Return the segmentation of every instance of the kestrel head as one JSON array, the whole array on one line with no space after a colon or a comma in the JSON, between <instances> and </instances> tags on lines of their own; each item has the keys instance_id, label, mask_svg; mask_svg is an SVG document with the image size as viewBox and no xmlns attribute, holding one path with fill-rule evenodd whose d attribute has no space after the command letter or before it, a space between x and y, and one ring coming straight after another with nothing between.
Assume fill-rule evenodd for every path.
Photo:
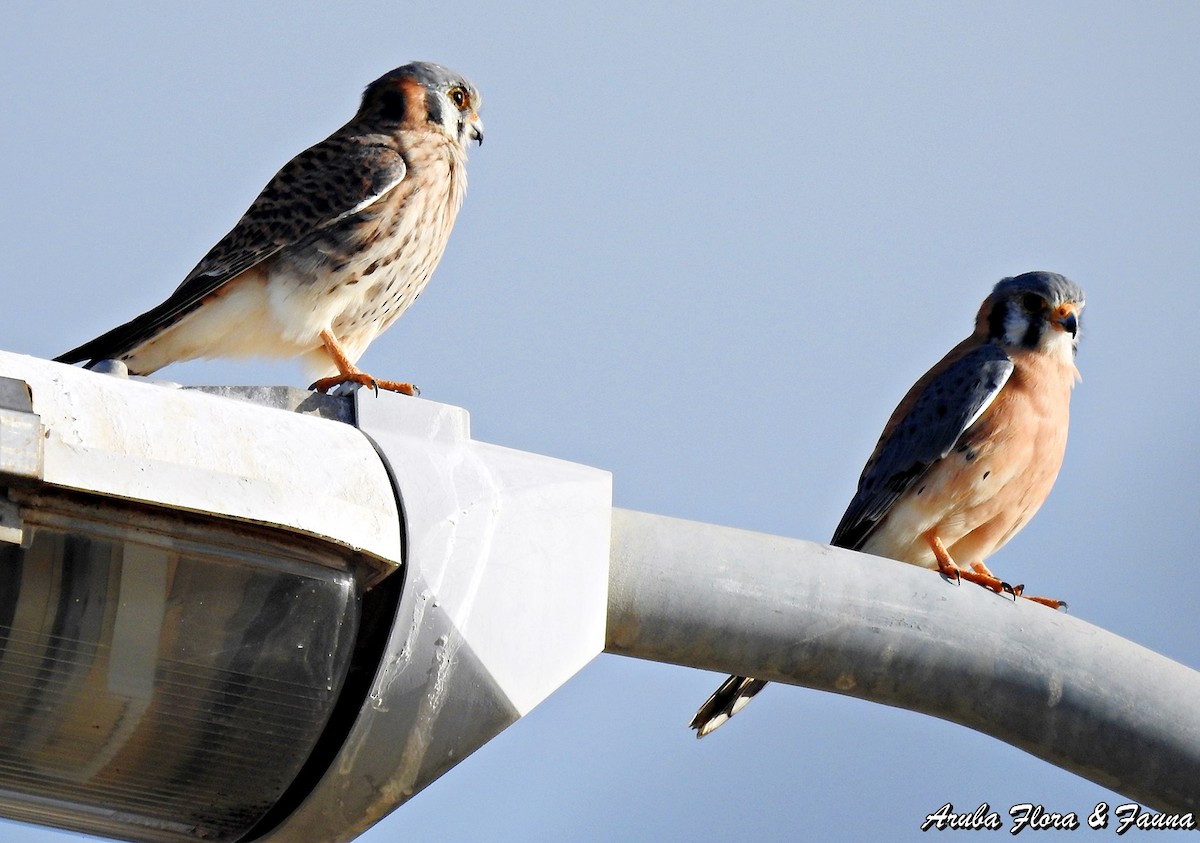
<instances>
[{"instance_id":1,"label":"kestrel head","mask_svg":"<svg viewBox=\"0 0 1200 843\"><path fill-rule=\"evenodd\" d=\"M356 120L365 120L385 126L410 129L433 128L452 138L463 148L472 140L482 144L483 126L479 114L482 98L475 86L464 77L445 67L427 62L412 62L389 72L370 84L365 91Z\"/></svg>"},{"instance_id":2,"label":"kestrel head","mask_svg":"<svg viewBox=\"0 0 1200 843\"><path fill-rule=\"evenodd\" d=\"M1081 313L1084 306L1084 293L1078 285L1061 275L1043 271L1034 271L1001 280L981 306L976 323L976 335L985 341L1011 348L1021 348L1052 354L1059 353L1072 361L1079 342L1081 327Z\"/></svg>"}]
</instances>

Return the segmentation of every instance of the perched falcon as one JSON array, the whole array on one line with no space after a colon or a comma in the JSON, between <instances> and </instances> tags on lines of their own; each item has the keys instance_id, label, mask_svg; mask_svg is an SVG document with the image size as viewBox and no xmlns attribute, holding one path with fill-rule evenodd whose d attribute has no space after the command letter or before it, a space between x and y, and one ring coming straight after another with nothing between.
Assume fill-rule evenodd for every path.
<instances>
[{"instance_id":1,"label":"perched falcon","mask_svg":"<svg viewBox=\"0 0 1200 843\"><path fill-rule=\"evenodd\" d=\"M299 357L319 380L311 388L324 390L346 381L411 394L411 384L374 379L354 366L369 344L410 306L426 285L443 253L466 189L466 152L469 141L483 142L479 92L468 80L443 66L416 61L385 74L367 87L357 114L334 134L292 158L271 180L232 230L215 245L164 303L55 359L67 363L113 359L124 360L132 374L147 375L173 362L205 357L238 356Z\"/></svg>"},{"instance_id":2,"label":"perched falcon","mask_svg":"<svg viewBox=\"0 0 1200 843\"><path fill-rule=\"evenodd\" d=\"M994 577L982 562L1021 530L1046 499L1061 467L1067 438L1070 394L1079 376L1075 363L1084 293L1077 285L1059 274L1037 271L1001 280L979 309L974 332L917 381L893 413L863 471L856 492L834 533L830 544L931 568L956 579L960 577L998 591L1023 592ZM703 704L690 724L702 738L738 712L767 682L733 675ZM1033 596L1035 601L1057 608L1062 602ZM970 564L960 570L954 558Z\"/></svg>"}]
</instances>

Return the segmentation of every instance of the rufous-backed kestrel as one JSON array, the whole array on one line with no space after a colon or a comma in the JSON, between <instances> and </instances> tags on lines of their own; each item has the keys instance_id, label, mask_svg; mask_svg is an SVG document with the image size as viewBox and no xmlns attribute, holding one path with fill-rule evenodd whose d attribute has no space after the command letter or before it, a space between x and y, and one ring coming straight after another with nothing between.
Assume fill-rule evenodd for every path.
<instances>
[{"instance_id":1,"label":"rufous-backed kestrel","mask_svg":"<svg viewBox=\"0 0 1200 843\"><path fill-rule=\"evenodd\" d=\"M862 473L856 493L834 533L830 544L929 568L1000 591L1023 592L997 579L982 563L1010 539L1030 520L1045 500L1059 472L1067 440L1070 394L1079 376L1075 365L1084 295L1079 286L1059 274L1037 271L1001 280L979 309L974 331L914 384L892 415ZM702 738L738 712L767 682L749 677L730 676L699 710L690 725ZM1028 598L1058 608L1060 600ZM969 563L960 570L954 559Z\"/></svg>"},{"instance_id":2,"label":"rufous-backed kestrel","mask_svg":"<svg viewBox=\"0 0 1200 843\"><path fill-rule=\"evenodd\" d=\"M467 79L440 65L415 61L386 74L367 86L358 111L346 125L289 161L271 180L233 229L215 245L166 301L129 322L56 358L59 362L122 360L132 374L149 374L173 362L205 357L240 356L300 357L313 375L324 375L312 387L321 390L349 382L413 394L410 384L374 379L353 365L371 342L409 307L422 291L441 258L466 190L466 147L470 140L482 141L479 92Z\"/></svg>"}]
</instances>

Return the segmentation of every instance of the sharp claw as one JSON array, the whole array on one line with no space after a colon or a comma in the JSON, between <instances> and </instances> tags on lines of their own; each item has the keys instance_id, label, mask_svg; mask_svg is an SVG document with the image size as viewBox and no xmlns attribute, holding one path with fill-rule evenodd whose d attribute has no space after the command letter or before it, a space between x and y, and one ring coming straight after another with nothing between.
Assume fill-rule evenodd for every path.
<instances>
[{"instance_id":1,"label":"sharp claw","mask_svg":"<svg viewBox=\"0 0 1200 843\"><path fill-rule=\"evenodd\" d=\"M308 389L328 394L349 394L359 387L369 387L377 397L381 390L395 391L416 397L420 394L420 390L414 385L385 380L380 380L360 372L352 372L342 375L319 379L310 385Z\"/></svg>"}]
</instances>

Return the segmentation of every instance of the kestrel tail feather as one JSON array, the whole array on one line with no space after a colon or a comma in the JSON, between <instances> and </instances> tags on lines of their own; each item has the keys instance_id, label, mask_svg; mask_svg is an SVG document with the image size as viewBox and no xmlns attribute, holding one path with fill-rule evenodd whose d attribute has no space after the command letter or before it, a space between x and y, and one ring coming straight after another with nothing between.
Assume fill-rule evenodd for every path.
<instances>
[{"instance_id":1,"label":"kestrel tail feather","mask_svg":"<svg viewBox=\"0 0 1200 843\"><path fill-rule=\"evenodd\" d=\"M689 725L697 732L696 738L703 738L722 725L743 708L768 682L744 676L730 676L699 709Z\"/></svg>"},{"instance_id":2,"label":"kestrel tail feather","mask_svg":"<svg viewBox=\"0 0 1200 843\"><path fill-rule=\"evenodd\" d=\"M197 306L199 302L191 302L190 306L177 302L172 298L127 322L77 347L54 358L55 362L72 364L86 361L89 366L105 359L120 359L176 322ZM131 375L147 375L153 373L147 370L131 371Z\"/></svg>"}]
</instances>

